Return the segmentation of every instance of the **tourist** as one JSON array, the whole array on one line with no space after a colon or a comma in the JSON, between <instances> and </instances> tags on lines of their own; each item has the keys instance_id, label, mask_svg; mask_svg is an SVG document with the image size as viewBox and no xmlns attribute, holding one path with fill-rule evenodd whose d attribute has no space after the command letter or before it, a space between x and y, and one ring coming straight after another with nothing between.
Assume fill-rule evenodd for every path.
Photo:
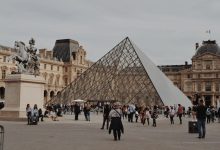
<instances>
[{"instance_id":1,"label":"tourist","mask_svg":"<svg viewBox=\"0 0 220 150\"><path fill-rule=\"evenodd\" d=\"M218 113L218 121L220 124L220 106L218 109L217 115Z\"/></svg>"},{"instance_id":2,"label":"tourist","mask_svg":"<svg viewBox=\"0 0 220 150\"><path fill-rule=\"evenodd\" d=\"M148 125L149 127L150 124L150 117L151 115L150 114L149 107L146 107L146 111L145 115L146 113L146 117Z\"/></svg>"},{"instance_id":3,"label":"tourist","mask_svg":"<svg viewBox=\"0 0 220 150\"><path fill-rule=\"evenodd\" d=\"M156 120L158 117L157 108L156 104L153 108L153 110L151 116L153 120L153 127L156 127Z\"/></svg>"},{"instance_id":4,"label":"tourist","mask_svg":"<svg viewBox=\"0 0 220 150\"><path fill-rule=\"evenodd\" d=\"M173 107L174 106L170 106L170 113L169 111L170 120L171 124L174 124L174 121L175 111Z\"/></svg>"},{"instance_id":5,"label":"tourist","mask_svg":"<svg viewBox=\"0 0 220 150\"><path fill-rule=\"evenodd\" d=\"M49 118L49 111L51 111L47 108L44 113L44 118Z\"/></svg>"},{"instance_id":6,"label":"tourist","mask_svg":"<svg viewBox=\"0 0 220 150\"><path fill-rule=\"evenodd\" d=\"M128 110L126 105L123 105L122 110L123 115L123 119L126 118L127 120L127 112Z\"/></svg>"},{"instance_id":7,"label":"tourist","mask_svg":"<svg viewBox=\"0 0 220 150\"><path fill-rule=\"evenodd\" d=\"M168 118L170 110L168 106L166 106L165 109L165 114L166 118Z\"/></svg>"},{"instance_id":8,"label":"tourist","mask_svg":"<svg viewBox=\"0 0 220 150\"><path fill-rule=\"evenodd\" d=\"M54 121L60 121L57 119L58 117L54 109L53 108L50 112L50 116L53 122Z\"/></svg>"},{"instance_id":9,"label":"tourist","mask_svg":"<svg viewBox=\"0 0 220 150\"><path fill-rule=\"evenodd\" d=\"M209 106L206 111L206 115L207 119L206 122L207 120L207 124L209 124L211 119L211 108Z\"/></svg>"},{"instance_id":10,"label":"tourist","mask_svg":"<svg viewBox=\"0 0 220 150\"><path fill-rule=\"evenodd\" d=\"M138 120L139 115L138 110L135 110L135 115L136 122L137 124Z\"/></svg>"},{"instance_id":11,"label":"tourist","mask_svg":"<svg viewBox=\"0 0 220 150\"><path fill-rule=\"evenodd\" d=\"M71 104L70 109L70 114L72 115L74 111L74 106L75 105Z\"/></svg>"},{"instance_id":12,"label":"tourist","mask_svg":"<svg viewBox=\"0 0 220 150\"><path fill-rule=\"evenodd\" d=\"M103 117L103 123L101 129L104 129L105 123L106 121L106 129L108 129L109 125L109 114L111 109L109 104L107 102L105 106L104 104Z\"/></svg>"},{"instance_id":13,"label":"tourist","mask_svg":"<svg viewBox=\"0 0 220 150\"><path fill-rule=\"evenodd\" d=\"M192 111L191 107L188 107L187 114L189 119L191 116Z\"/></svg>"},{"instance_id":14,"label":"tourist","mask_svg":"<svg viewBox=\"0 0 220 150\"><path fill-rule=\"evenodd\" d=\"M206 120L206 109L207 109L203 103L203 100L200 100L199 102L199 106L197 108L196 115L198 124L198 128L199 134L198 138L205 138L206 132L205 122Z\"/></svg>"},{"instance_id":15,"label":"tourist","mask_svg":"<svg viewBox=\"0 0 220 150\"><path fill-rule=\"evenodd\" d=\"M193 105L192 110L192 120L196 121L196 113L197 105Z\"/></svg>"},{"instance_id":16,"label":"tourist","mask_svg":"<svg viewBox=\"0 0 220 150\"><path fill-rule=\"evenodd\" d=\"M179 118L180 124L182 124L182 118L183 112L183 108L180 103L179 105L178 103L178 109L177 114Z\"/></svg>"},{"instance_id":17,"label":"tourist","mask_svg":"<svg viewBox=\"0 0 220 150\"><path fill-rule=\"evenodd\" d=\"M117 102L115 103L114 103L113 107L109 114L109 119L110 117L111 121L109 129L109 134L111 134L111 130L113 130L114 140L116 141L121 139L121 132L124 133L124 130L123 125L121 119L122 114L122 110L120 108L119 110L119 105L121 105Z\"/></svg>"},{"instance_id":18,"label":"tourist","mask_svg":"<svg viewBox=\"0 0 220 150\"><path fill-rule=\"evenodd\" d=\"M41 118L41 121L43 121L43 117L44 117L41 107L38 111L39 117L38 119ZM40 120L38 120L38 121L39 121Z\"/></svg>"},{"instance_id":19,"label":"tourist","mask_svg":"<svg viewBox=\"0 0 220 150\"><path fill-rule=\"evenodd\" d=\"M38 109L37 104L34 104L34 106L32 110L31 119L31 124L37 124L39 119Z\"/></svg>"},{"instance_id":20,"label":"tourist","mask_svg":"<svg viewBox=\"0 0 220 150\"><path fill-rule=\"evenodd\" d=\"M128 122L133 122L133 118L135 111L135 106L132 104L128 106Z\"/></svg>"},{"instance_id":21,"label":"tourist","mask_svg":"<svg viewBox=\"0 0 220 150\"><path fill-rule=\"evenodd\" d=\"M30 125L31 121L31 114L32 110L30 106L30 104L27 104L26 108L27 122L28 122L27 125Z\"/></svg>"},{"instance_id":22,"label":"tourist","mask_svg":"<svg viewBox=\"0 0 220 150\"><path fill-rule=\"evenodd\" d=\"M78 102L76 102L74 106L75 120L78 120L78 116L80 113L80 106Z\"/></svg>"},{"instance_id":23,"label":"tourist","mask_svg":"<svg viewBox=\"0 0 220 150\"><path fill-rule=\"evenodd\" d=\"M141 107L140 115L140 119L142 124L145 125L146 117L146 109L142 108Z\"/></svg>"},{"instance_id":24,"label":"tourist","mask_svg":"<svg viewBox=\"0 0 220 150\"><path fill-rule=\"evenodd\" d=\"M83 112L84 110L84 114L86 121L90 121L90 107L88 103L85 103L84 105Z\"/></svg>"},{"instance_id":25,"label":"tourist","mask_svg":"<svg viewBox=\"0 0 220 150\"><path fill-rule=\"evenodd\" d=\"M211 120L213 124L215 120L215 109L213 105L211 108Z\"/></svg>"}]
</instances>

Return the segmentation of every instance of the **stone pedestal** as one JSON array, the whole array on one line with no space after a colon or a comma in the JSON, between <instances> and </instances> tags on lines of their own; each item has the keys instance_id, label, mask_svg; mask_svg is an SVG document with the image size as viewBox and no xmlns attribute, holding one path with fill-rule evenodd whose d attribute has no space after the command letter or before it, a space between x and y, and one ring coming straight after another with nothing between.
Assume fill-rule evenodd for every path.
<instances>
[{"instance_id":1,"label":"stone pedestal","mask_svg":"<svg viewBox=\"0 0 220 150\"><path fill-rule=\"evenodd\" d=\"M14 118L26 118L26 105L29 104L33 109L34 104L37 104L38 108L43 108L43 104L44 98L43 96L44 92L44 88L45 80L41 77L32 75L20 74L11 74L13 75L8 75L5 80L5 85L6 83L5 90L5 108L4 108L0 111L0 115L1 117Z\"/></svg>"}]
</instances>

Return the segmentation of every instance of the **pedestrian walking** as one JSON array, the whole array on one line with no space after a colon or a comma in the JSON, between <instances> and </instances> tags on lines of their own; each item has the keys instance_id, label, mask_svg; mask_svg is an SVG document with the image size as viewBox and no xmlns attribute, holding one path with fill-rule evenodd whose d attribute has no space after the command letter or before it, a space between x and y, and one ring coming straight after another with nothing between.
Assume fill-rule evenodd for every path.
<instances>
[{"instance_id":1,"label":"pedestrian walking","mask_svg":"<svg viewBox=\"0 0 220 150\"><path fill-rule=\"evenodd\" d=\"M83 110L84 112L85 119L86 121L90 121L90 107L88 103L85 103L84 106Z\"/></svg>"},{"instance_id":2,"label":"pedestrian walking","mask_svg":"<svg viewBox=\"0 0 220 150\"><path fill-rule=\"evenodd\" d=\"M135 106L132 104L128 106L128 122L133 122L133 118L135 111Z\"/></svg>"},{"instance_id":3,"label":"pedestrian walking","mask_svg":"<svg viewBox=\"0 0 220 150\"><path fill-rule=\"evenodd\" d=\"M111 134L111 130L113 130L113 132L114 140L116 141L121 139L121 133L124 133L124 130L123 125L121 119L122 114L122 110L119 107L120 104L116 102L113 106L112 110L110 111L109 116L111 119L111 121L109 129L109 134Z\"/></svg>"},{"instance_id":4,"label":"pedestrian walking","mask_svg":"<svg viewBox=\"0 0 220 150\"><path fill-rule=\"evenodd\" d=\"M32 110L29 103L28 105L27 103L26 110L27 122L28 122L27 125L30 125L31 121L31 114Z\"/></svg>"},{"instance_id":5,"label":"pedestrian walking","mask_svg":"<svg viewBox=\"0 0 220 150\"><path fill-rule=\"evenodd\" d=\"M217 115L218 113L218 121L220 124L220 106L218 109Z\"/></svg>"},{"instance_id":6,"label":"pedestrian walking","mask_svg":"<svg viewBox=\"0 0 220 150\"><path fill-rule=\"evenodd\" d=\"M103 123L101 129L105 129L104 128L106 122L106 129L108 129L109 125L109 114L111 110L110 105L107 103L108 104L104 105L103 116Z\"/></svg>"},{"instance_id":7,"label":"pedestrian walking","mask_svg":"<svg viewBox=\"0 0 220 150\"><path fill-rule=\"evenodd\" d=\"M149 127L150 123L150 119L151 113L150 115L149 107L147 107L146 110L146 117L148 125Z\"/></svg>"},{"instance_id":8,"label":"pedestrian walking","mask_svg":"<svg viewBox=\"0 0 220 150\"><path fill-rule=\"evenodd\" d=\"M151 116L153 120L153 127L156 127L156 119L158 118L157 107L158 106L154 106L153 111Z\"/></svg>"},{"instance_id":9,"label":"pedestrian walking","mask_svg":"<svg viewBox=\"0 0 220 150\"><path fill-rule=\"evenodd\" d=\"M170 120L171 124L174 124L174 121L175 111L172 105L170 108L169 117L170 115Z\"/></svg>"},{"instance_id":10,"label":"pedestrian walking","mask_svg":"<svg viewBox=\"0 0 220 150\"><path fill-rule=\"evenodd\" d=\"M146 109L142 108L141 107L140 115L140 119L142 124L145 125L146 117Z\"/></svg>"},{"instance_id":11,"label":"pedestrian walking","mask_svg":"<svg viewBox=\"0 0 220 150\"><path fill-rule=\"evenodd\" d=\"M78 116L80 112L80 107L79 103L76 102L74 106L75 120L78 120Z\"/></svg>"},{"instance_id":12,"label":"pedestrian walking","mask_svg":"<svg viewBox=\"0 0 220 150\"><path fill-rule=\"evenodd\" d=\"M207 119L206 120L207 124L209 124L211 119L211 110L209 106L206 111L206 115Z\"/></svg>"},{"instance_id":13,"label":"pedestrian walking","mask_svg":"<svg viewBox=\"0 0 220 150\"><path fill-rule=\"evenodd\" d=\"M135 116L136 124L138 122L139 114L137 110L135 110Z\"/></svg>"},{"instance_id":14,"label":"pedestrian walking","mask_svg":"<svg viewBox=\"0 0 220 150\"><path fill-rule=\"evenodd\" d=\"M127 119L127 114L128 110L126 105L125 105L122 107L123 119L125 119L123 118Z\"/></svg>"},{"instance_id":15,"label":"pedestrian walking","mask_svg":"<svg viewBox=\"0 0 220 150\"><path fill-rule=\"evenodd\" d=\"M180 103L179 105L178 103L178 109L177 114L179 118L180 124L182 124L182 118L183 112L183 108Z\"/></svg>"},{"instance_id":16,"label":"pedestrian walking","mask_svg":"<svg viewBox=\"0 0 220 150\"><path fill-rule=\"evenodd\" d=\"M199 134L198 138L205 138L206 132L205 121L206 123L206 112L207 108L205 106L202 99L201 101L200 99L199 104L199 106L197 108L196 115L198 124L198 128Z\"/></svg>"},{"instance_id":17,"label":"pedestrian walking","mask_svg":"<svg viewBox=\"0 0 220 150\"><path fill-rule=\"evenodd\" d=\"M41 121L43 121L43 116L44 118L43 112L41 108L39 108L38 112L39 118L37 119L41 118ZM40 120L38 120L38 121L39 121Z\"/></svg>"}]
</instances>

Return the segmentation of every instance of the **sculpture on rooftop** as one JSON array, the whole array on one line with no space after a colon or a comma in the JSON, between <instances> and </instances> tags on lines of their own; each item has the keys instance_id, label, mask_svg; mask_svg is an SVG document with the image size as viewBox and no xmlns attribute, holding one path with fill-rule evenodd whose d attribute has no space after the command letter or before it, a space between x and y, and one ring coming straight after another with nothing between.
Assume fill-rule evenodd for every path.
<instances>
[{"instance_id":1,"label":"sculpture on rooftop","mask_svg":"<svg viewBox=\"0 0 220 150\"><path fill-rule=\"evenodd\" d=\"M22 74L26 74L39 75L40 64L39 59L36 53L37 52L37 48L34 47L35 43L35 41L32 37L29 41L29 46L25 46L25 43L21 41L15 41L15 46L14 44L17 53L11 55L8 59L8 61L11 60L15 60L18 68L17 72L14 73Z\"/></svg>"}]
</instances>

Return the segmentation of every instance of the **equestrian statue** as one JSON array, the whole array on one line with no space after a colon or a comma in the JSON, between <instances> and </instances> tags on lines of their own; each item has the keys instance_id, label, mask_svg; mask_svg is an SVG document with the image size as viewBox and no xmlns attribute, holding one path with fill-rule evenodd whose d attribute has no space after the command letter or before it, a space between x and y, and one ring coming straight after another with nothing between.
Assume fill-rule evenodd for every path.
<instances>
[{"instance_id":1,"label":"equestrian statue","mask_svg":"<svg viewBox=\"0 0 220 150\"><path fill-rule=\"evenodd\" d=\"M8 61L13 60L15 59L18 70L15 72L13 73L20 74L31 74L36 76L40 74L40 63L39 58L36 53L37 52L37 48L34 47L35 43L35 41L32 37L29 41L29 46L26 47L24 42L20 41L15 41L15 45L14 45L16 52L16 53L11 55L8 59Z\"/></svg>"}]
</instances>

